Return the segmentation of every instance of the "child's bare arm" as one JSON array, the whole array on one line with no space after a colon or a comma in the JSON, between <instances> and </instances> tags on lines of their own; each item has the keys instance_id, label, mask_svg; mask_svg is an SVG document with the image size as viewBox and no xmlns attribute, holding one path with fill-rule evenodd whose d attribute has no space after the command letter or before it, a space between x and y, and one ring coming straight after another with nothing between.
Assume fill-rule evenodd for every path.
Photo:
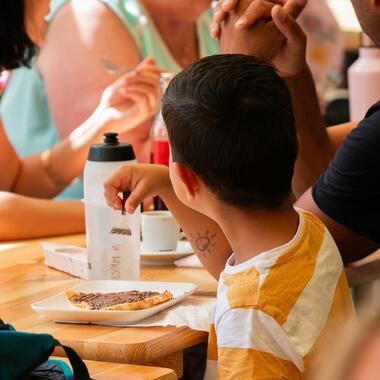
<instances>
[{"instance_id":1,"label":"child's bare arm","mask_svg":"<svg viewBox=\"0 0 380 380\"><path fill-rule=\"evenodd\" d=\"M124 191L130 191L131 195L126 203L126 209L128 213L133 213L140 203L147 198L159 195L173 214L181 226L192 245L195 252L207 270L216 278L218 278L225 265L227 259L232 251L230 245L219 227L214 221L184 205L176 196L170 181L168 167L157 165L135 165L133 166L126 166L118 170L105 184L105 195L108 205L116 209L121 209L121 200L118 194Z\"/></svg>"}]
</instances>

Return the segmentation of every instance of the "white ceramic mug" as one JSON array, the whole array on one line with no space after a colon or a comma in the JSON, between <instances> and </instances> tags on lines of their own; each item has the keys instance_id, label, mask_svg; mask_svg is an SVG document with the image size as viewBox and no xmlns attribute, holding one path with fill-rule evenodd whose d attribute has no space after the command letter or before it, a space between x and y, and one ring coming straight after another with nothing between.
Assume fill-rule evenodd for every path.
<instances>
[{"instance_id":1,"label":"white ceramic mug","mask_svg":"<svg viewBox=\"0 0 380 380\"><path fill-rule=\"evenodd\" d=\"M170 211L149 211L141 213L142 250L145 252L171 251L176 250L179 237L180 228Z\"/></svg>"}]
</instances>

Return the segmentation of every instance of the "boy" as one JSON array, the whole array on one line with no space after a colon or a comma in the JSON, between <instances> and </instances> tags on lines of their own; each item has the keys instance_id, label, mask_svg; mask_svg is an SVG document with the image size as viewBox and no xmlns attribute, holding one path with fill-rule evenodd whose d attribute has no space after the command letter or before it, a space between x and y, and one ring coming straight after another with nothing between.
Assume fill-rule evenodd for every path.
<instances>
[{"instance_id":1,"label":"boy","mask_svg":"<svg viewBox=\"0 0 380 380\"><path fill-rule=\"evenodd\" d=\"M291 102L286 85L271 66L252 57L240 55L219 55L203 59L190 66L173 79L163 98L163 116L167 127L171 145L170 182L166 168L149 166L124 167L105 184L105 195L110 206L121 208L118 193L127 190L132 192L127 204L127 210L131 213L144 197L159 194L175 215L192 242L194 249L213 274L218 277L219 271L212 266L212 250L225 244L225 237L233 251L220 275L214 321L211 327L206 378L235 379L303 379L323 335L331 326L349 319L353 312L352 305L340 255L330 235L322 223L310 214L292 207L291 184L297 150L297 140ZM202 234L196 232L201 224L209 229Z\"/></svg>"}]
</instances>

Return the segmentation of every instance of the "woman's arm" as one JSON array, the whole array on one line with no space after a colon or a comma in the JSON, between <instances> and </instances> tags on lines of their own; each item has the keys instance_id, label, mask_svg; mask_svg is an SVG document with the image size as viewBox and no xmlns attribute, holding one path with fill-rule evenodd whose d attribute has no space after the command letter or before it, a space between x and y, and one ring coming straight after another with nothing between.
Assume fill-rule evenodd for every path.
<instances>
[{"instance_id":1,"label":"woman's arm","mask_svg":"<svg viewBox=\"0 0 380 380\"><path fill-rule=\"evenodd\" d=\"M0 241L52 236L70 234L81 233L85 231L83 204L78 201L55 201L34 199L6 192L0 192Z\"/></svg>"},{"instance_id":2,"label":"woman's arm","mask_svg":"<svg viewBox=\"0 0 380 380\"><path fill-rule=\"evenodd\" d=\"M67 138L48 151L32 155L27 157L23 160L19 160L19 169L14 178L11 188L6 189L15 193L38 198L52 198L61 192L76 177L81 173L84 165L90 144L101 141L102 131L101 125L93 118L91 118L84 123Z\"/></svg>"},{"instance_id":3,"label":"woman's arm","mask_svg":"<svg viewBox=\"0 0 380 380\"><path fill-rule=\"evenodd\" d=\"M28 157L22 161L18 160L18 168L12 171L13 177L6 180L13 182L12 191L20 194L37 197L51 198L61 191L76 177L82 172L90 144L101 142L103 133L111 131L118 132L130 131L139 126L141 122L151 118L157 109L159 94L159 80L161 70L156 67L152 59L147 59L138 65L136 69L119 79L105 90L99 105L93 115L61 142L46 152ZM10 190L9 185L5 189Z\"/></svg>"},{"instance_id":4,"label":"woman's arm","mask_svg":"<svg viewBox=\"0 0 380 380\"><path fill-rule=\"evenodd\" d=\"M11 191L16 177L17 176L21 166L19 158L13 147L9 141L6 135L1 118L0 120L0 166L2 169L0 176L0 190L7 191Z\"/></svg>"},{"instance_id":5,"label":"woman's arm","mask_svg":"<svg viewBox=\"0 0 380 380\"><path fill-rule=\"evenodd\" d=\"M101 60L108 60L120 68L133 68L142 60L139 51L131 35L120 20L111 9L100 1L88 0L72 0L62 7L57 13L49 26L46 42L38 58L38 68L44 80L49 105L58 133L61 138L65 137L92 114L96 107L104 89L118 77L115 73L108 73ZM145 123L140 127L128 132L126 136L121 138L133 144L140 163L149 159L148 154L139 154L144 148L149 137L150 123Z\"/></svg>"}]
</instances>

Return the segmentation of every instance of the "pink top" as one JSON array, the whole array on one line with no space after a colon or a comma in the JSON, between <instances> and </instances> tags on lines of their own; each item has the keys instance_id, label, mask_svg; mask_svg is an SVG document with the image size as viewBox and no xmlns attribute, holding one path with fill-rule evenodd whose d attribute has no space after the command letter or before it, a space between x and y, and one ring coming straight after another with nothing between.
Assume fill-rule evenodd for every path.
<instances>
[{"instance_id":1,"label":"pink top","mask_svg":"<svg viewBox=\"0 0 380 380\"><path fill-rule=\"evenodd\" d=\"M0 91L5 89L7 83L10 75L10 72L6 71L4 71L0 73Z\"/></svg>"}]
</instances>

